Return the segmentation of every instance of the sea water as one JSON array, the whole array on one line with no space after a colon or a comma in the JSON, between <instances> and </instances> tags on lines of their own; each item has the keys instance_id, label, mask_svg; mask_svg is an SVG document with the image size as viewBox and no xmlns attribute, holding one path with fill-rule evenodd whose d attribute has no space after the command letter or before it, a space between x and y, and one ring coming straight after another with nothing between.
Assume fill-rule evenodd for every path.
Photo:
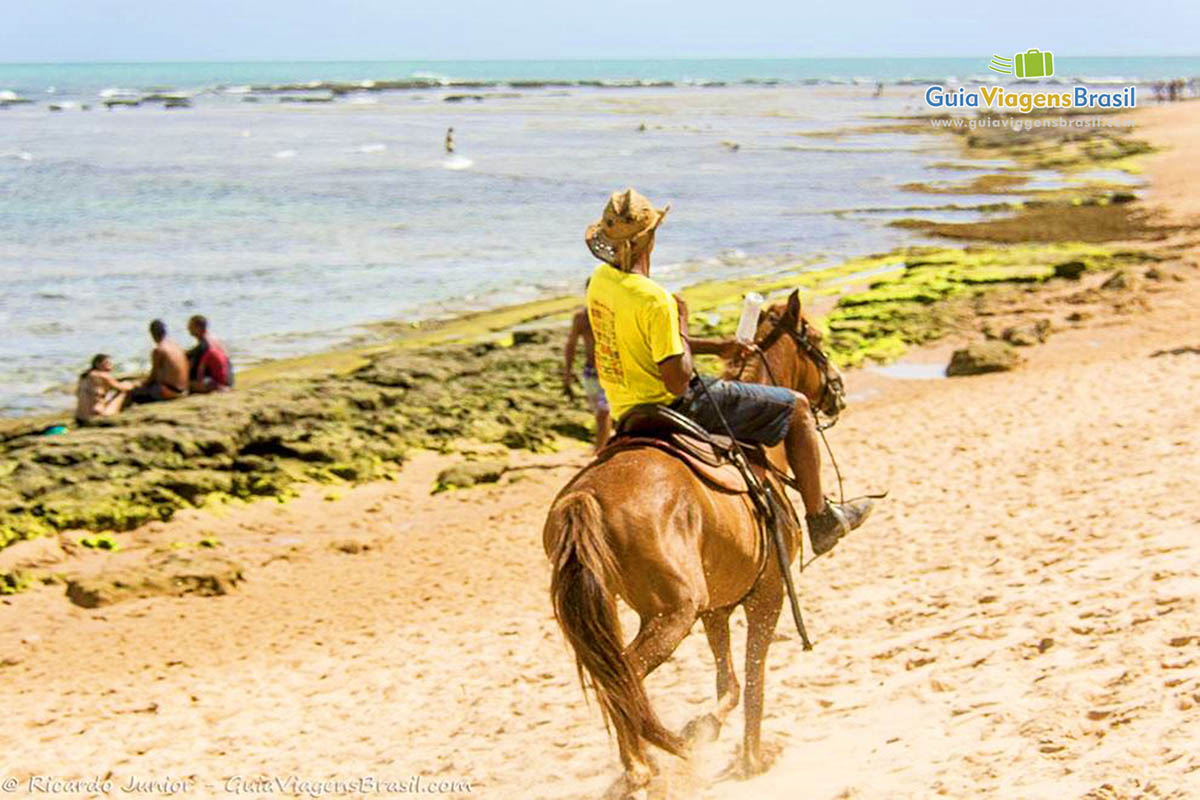
<instances>
[{"instance_id":1,"label":"sea water","mask_svg":"<svg viewBox=\"0 0 1200 800\"><path fill-rule=\"evenodd\" d=\"M855 132L920 110L920 79L970 74L972 61L951 59L908 62L825 60L786 62L477 62L429 64L258 64L0 65L0 90L37 101L0 110L0 415L70 406L63 390L96 352L109 352L123 372L145 367L149 320L160 316L181 341L187 316L203 312L240 364L335 346L368 334L372 321L423 319L579 291L594 263L583 244L583 231L599 214L610 191L633 184L656 202L674 204L655 251L655 274L670 286L881 250L916 240L913 234L886 226L889 216L835 214L830 211L928 203L895 187L910 181L961 178L970 173L933 167L956 156L953 142L934 135ZM433 83L418 90L340 94L332 102L294 103L260 90L266 84L410 78ZM193 107L167 110L157 103L104 110L103 100L157 91L189 95ZM1165 66L1097 64L1100 74L1185 70L1190 65L1168 60ZM667 82L653 87L578 85L577 81ZM455 127L456 154L442 148L446 128ZM875 97L875 79L890 82L882 97ZM457 79L477 83L472 89L442 84Z\"/></svg>"}]
</instances>

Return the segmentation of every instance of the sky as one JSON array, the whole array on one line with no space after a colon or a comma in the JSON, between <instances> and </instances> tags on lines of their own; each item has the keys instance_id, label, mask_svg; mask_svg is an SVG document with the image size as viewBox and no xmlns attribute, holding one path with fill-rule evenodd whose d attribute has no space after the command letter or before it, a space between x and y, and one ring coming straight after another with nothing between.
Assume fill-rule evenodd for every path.
<instances>
[{"instance_id":1,"label":"sky","mask_svg":"<svg viewBox=\"0 0 1200 800\"><path fill-rule=\"evenodd\" d=\"M297 60L556 59L884 56L971 56L1039 47L1060 56L1200 55L1200 3L1195 0L1096 0L1092 2L931 0L820 0L598 0L589 3L572 0L340 0L56 0L0 0L0 62Z\"/></svg>"}]
</instances>

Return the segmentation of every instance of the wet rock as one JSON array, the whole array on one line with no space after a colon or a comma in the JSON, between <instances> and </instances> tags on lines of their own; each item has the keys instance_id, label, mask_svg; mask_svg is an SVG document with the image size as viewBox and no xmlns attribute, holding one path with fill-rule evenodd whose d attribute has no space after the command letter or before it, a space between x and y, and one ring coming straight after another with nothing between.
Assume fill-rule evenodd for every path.
<instances>
[{"instance_id":1,"label":"wet rock","mask_svg":"<svg viewBox=\"0 0 1200 800\"><path fill-rule=\"evenodd\" d=\"M229 594L244 578L242 566L225 557L207 553L193 554L168 553L155 556L145 564L106 571L94 576L69 580L66 593L71 602L84 608L98 608L131 599L159 596L215 596Z\"/></svg>"},{"instance_id":2,"label":"wet rock","mask_svg":"<svg viewBox=\"0 0 1200 800\"><path fill-rule=\"evenodd\" d=\"M0 596L16 594L24 591L31 586L34 580L32 575L24 570L12 570L5 572L0 572Z\"/></svg>"},{"instance_id":3,"label":"wet rock","mask_svg":"<svg viewBox=\"0 0 1200 800\"><path fill-rule=\"evenodd\" d=\"M955 351L946 370L946 376L967 376L1014 369L1022 363L1022 357L1010 344L1000 341L987 341L972 344L967 347Z\"/></svg>"},{"instance_id":4,"label":"wet rock","mask_svg":"<svg viewBox=\"0 0 1200 800\"><path fill-rule=\"evenodd\" d=\"M1114 192L1109 198L1109 202L1113 204L1123 204L1133 202L1137 200L1136 194L1129 192Z\"/></svg>"},{"instance_id":5,"label":"wet rock","mask_svg":"<svg viewBox=\"0 0 1200 800\"><path fill-rule=\"evenodd\" d=\"M492 483L498 481L507 468L507 463L499 460L486 460L461 463L441 471L437 477L434 492L466 488L482 483Z\"/></svg>"},{"instance_id":6,"label":"wet rock","mask_svg":"<svg viewBox=\"0 0 1200 800\"><path fill-rule=\"evenodd\" d=\"M378 360L360 370L356 375L361 380L382 386L412 388L426 381L445 381L450 377L449 366L440 360L419 354L403 353Z\"/></svg>"},{"instance_id":7,"label":"wet rock","mask_svg":"<svg viewBox=\"0 0 1200 800\"><path fill-rule=\"evenodd\" d=\"M519 346L531 344L543 344L549 342L551 337L549 332L544 330L525 330L513 332L513 346Z\"/></svg>"},{"instance_id":8,"label":"wet rock","mask_svg":"<svg viewBox=\"0 0 1200 800\"><path fill-rule=\"evenodd\" d=\"M1186 280L1183 276L1177 272L1161 267L1150 267L1143 273L1143 277L1148 280L1159 282L1171 281L1180 282Z\"/></svg>"},{"instance_id":9,"label":"wet rock","mask_svg":"<svg viewBox=\"0 0 1200 800\"><path fill-rule=\"evenodd\" d=\"M1075 280L1079 279L1087 269L1086 263L1082 261L1074 260L1061 263L1054 266L1054 277Z\"/></svg>"},{"instance_id":10,"label":"wet rock","mask_svg":"<svg viewBox=\"0 0 1200 800\"><path fill-rule=\"evenodd\" d=\"M1045 342L1050 332L1051 324L1048 319L1039 319L1031 323L1009 327L1004 330L1000 338L1015 346L1033 346Z\"/></svg>"},{"instance_id":11,"label":"wet rock","mask_svg":"<svg viewBox=\"0 0 1200 800\"><path fill-rule=\"evenodd\" d=\"M1104 290L1122 290L1130 288L1131 282L1125 271L1121 270L1113 273L1102 283L1100 288Z\"/></svg>"},{"instance_id":12,"label":"wet rock","mask_svg":"<svg viewBox=\"0 0 1200 800\"><path fill-rule=\"evenodd\" d=\"M336 540L330 543L330 549L344 554L353 555L359 554L379 549L379 544L378 540L358 538L346 538Z\"/></svg>"},{"instance_id":13,"label":"wet rock","mask_svg":"<svg viewBox=\"0 0 1200 800\"><path fill-rule=\"evenodd\" d=\"M315 94L313 95L282 95L278 97L278 101L282 103L329 103L334 101L335 97L333 94Z\"/></svg>"}]
</instances>

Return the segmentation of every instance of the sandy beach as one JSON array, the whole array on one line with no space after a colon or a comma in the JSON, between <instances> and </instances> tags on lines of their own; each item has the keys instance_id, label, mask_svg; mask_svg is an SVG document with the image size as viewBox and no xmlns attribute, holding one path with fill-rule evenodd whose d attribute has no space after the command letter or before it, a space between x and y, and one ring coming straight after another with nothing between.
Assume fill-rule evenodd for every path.
<instances>
[{"instance_id":1,"label":"sandy beach","mask_svg":"<svg viewBox=\"0 0 1200 800\"><path fill-rule=\"evenodd\" d=\"M851 492L891 491L869 523L798 577L814 651L803 653L785 615L769 661L764 739L771 767L746 780L731 774L741 733L740 708L719 738L685 762L662 755L656 797L683 798L1185 798L1200 795L1200 513L1197 503L1200 253L1187 230L1166 241L1164 260L1129 275L1124 289L1101 289L1105 274L1011 298L1003 313L1012 318L1050 317L1055 333L1012 372L939 380L899 380L865 368L847 372L851 406L831 436ZM555 452L518 455L495 485L430 494L450 456L420 452L392 479L349 488L307 487L295 499L187 510L121 535L121 551L92 553L49 536L0 551L0 568L32 563L56 573L97 574L174 551L230 560L244 578L219 597L148 597L87 610L66 600L61 585L39 586L3 599L0 608L0 778L14 777L21 797L34 780L184 781L188 798L255 793L302 797L321 781L370 778L399 792L444 781L447 796L511 798L613 797L621 769L594 702L586 703L550 608L540 530L549 501L589 456L581 444ZM1174 224L1193 229L1200 214L1200 102L1137 111L1140 135L1165 149L1147 159L1148 203ZM663 720L676 729L714 704L712 658L698 628L649 680L650 696ZM952 336L905 356L910 363L943 363L962 340ZM740 675L744 627L739 613L734 622L734 654ZM99 796L85 786L69 796Z\"/></svg>"}]
</instances>

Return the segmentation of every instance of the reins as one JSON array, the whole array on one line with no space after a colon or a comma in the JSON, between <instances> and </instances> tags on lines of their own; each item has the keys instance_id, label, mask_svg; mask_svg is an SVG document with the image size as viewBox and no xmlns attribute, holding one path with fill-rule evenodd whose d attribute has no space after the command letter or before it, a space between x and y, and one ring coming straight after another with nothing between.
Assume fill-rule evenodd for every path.
<instances>
[{"instance_id":1,"label":"reins","mask_svg":"<svg viewBox=\"0 0 1200 800\"><path fill-rule=\"evenodd\" d=\"M818 415L831 390L839 394L843 392L841 381L830 376L830 363L826 354L811 339L807 320L801 317L799 331L785 327L783 317L770 313L766 317L775 324L773 328L755 348L772 386L780 386L765 354L785 333L790 335L797 347L806 354L817 368L821 376L821 386L819 398L813 410L816 427L833 466L838 482L840 503L845 503L843 475L824 431L836 425L838 413L829 416L828 422L822 423ZM768 462L770 470L787 485L798 492L799 486L796 480ZM737 375L740 377L746 366L744 361Z\"/></svg>"}]
</instances>

